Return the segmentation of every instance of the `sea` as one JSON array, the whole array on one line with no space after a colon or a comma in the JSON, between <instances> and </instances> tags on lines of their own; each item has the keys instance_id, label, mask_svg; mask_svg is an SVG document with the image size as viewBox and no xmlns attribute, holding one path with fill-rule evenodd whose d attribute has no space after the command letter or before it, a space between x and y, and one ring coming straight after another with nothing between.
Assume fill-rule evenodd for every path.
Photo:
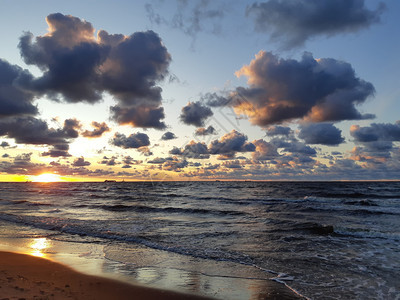
<instances>
[{"instance_id":1,"label":"sea","mask_svg":"<svg viewBox=\"0 0 400 300\"><path fill-rule=\"evenodd\" d=\"M273 294L279 300L279 289L305 299L400 299L400 182L273 182L229 181L189 182L118 182L0 183L0 249L11 250L51 258L95 274L107 274L151 286L199 294L219 299L266 299Z\"/></svg>"}]
</instances>

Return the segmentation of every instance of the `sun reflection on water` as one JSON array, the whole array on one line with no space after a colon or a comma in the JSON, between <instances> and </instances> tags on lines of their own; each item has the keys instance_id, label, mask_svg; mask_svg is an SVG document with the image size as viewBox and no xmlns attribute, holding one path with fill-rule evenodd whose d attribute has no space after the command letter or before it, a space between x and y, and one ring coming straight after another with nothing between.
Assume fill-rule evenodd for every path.
<instances>
[{"instance_id":1,"label":"sun reflection on water","mask_svg":"<svg viewBox=\"0 0 400 300\"><path fill-rule=\"evenodd\" d=\"M45 250L49 248L50 246L50 241L45 238L34 238L32 242L29 245L30 249L29 254L34 256L41 257L45 257L46 255Z\"/></svg>"}]
</instances>

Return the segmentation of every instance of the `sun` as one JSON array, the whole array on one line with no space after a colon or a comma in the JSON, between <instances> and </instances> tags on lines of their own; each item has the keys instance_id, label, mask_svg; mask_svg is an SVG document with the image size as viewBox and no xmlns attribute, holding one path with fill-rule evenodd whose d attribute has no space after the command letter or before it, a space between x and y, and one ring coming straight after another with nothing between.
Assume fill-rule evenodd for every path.
<instances>
[{"instance_id":1,"label":"sun","mask_svg":"<svg viewBox=\"0 0 400 300\"><path fill-rule=\"evenodd\" d=\"M58 182L63 181L60 176L60 175L49 173L44 173L33 177L32 181L35 182Z\"/></svg>"}]
</instances>

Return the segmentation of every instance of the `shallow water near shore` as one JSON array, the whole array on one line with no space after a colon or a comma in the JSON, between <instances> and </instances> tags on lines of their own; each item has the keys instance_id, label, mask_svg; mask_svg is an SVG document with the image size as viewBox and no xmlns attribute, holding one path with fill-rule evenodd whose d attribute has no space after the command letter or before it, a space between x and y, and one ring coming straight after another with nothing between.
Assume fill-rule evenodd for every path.
<instances>
[{"instance_id":1,"label":"shallow water near shore","mask_svg":"<svg viewBox=\"0 0 400 300\"><path fill-rule=\"evenodd\" d=\"M95 274L101 273L157 287L197 293L221 299L260 299L280 291L289 297L295 291L300 295L313 299L358 299L395 298L400 292L397 276L400 272L400 184L395 182L186 182L126 183L0 183L0 248L41 255L70 265L79 270Z\"/></svg>"}]
</instances>

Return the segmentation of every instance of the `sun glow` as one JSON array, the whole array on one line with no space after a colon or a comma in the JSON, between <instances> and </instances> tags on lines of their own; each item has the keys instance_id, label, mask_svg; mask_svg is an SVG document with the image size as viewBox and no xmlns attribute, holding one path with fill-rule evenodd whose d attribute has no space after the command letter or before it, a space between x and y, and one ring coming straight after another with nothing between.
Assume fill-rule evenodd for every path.
<instances>
[{"instance_id":1,"label":"sun glow","mask_svg":"<svg viewBox=\"0 0 400 300\"><path fill-rule=\"evenodd\" d=\"M34 176L32 179L33 182L59 182L64 180L60 177L60 175L49 173L44 173L37 176Z\"/></svg>"},{"instance_id":2,"label":"sun glow","mask_svg":"<svg viewBox=\"0 0 400 300\"><path fill-rule=\"evenodd\" d=\"M45 238L35 238L30 244L29 246L30 248L29 254L40 257L44 257L46 256L45 252L50 246L50 242Z\"/></svg>"}]
</instances>

